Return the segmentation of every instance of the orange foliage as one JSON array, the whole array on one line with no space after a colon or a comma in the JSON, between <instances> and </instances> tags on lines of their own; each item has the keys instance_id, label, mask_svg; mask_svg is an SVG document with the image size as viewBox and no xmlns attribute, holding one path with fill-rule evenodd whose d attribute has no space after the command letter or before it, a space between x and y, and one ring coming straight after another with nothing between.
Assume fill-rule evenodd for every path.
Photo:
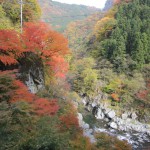
<instances>
[{"instance_id":1,"label":"orange foliage","mask_svg":"<svg viewBox=\"0 0 150 150\"><path fill-rule=\"evenodd\" d=\"M120 100L118 96L118 94L114 93L112 93L111 96L113 99L114 100L119 102Z\"/></svg>"},{"instance_id":2,"label":"orange foliage","mask_svg":"<svg viewBox=\"0 0 150 150\"><path fill-rule=\"evenodd\" d=\"M3 64L7 65L16 64L17 62L17 58L21 56L23 54L23 50L20 38L16 31L12 30L0 30L0 60Z\"/></svg>"},{"instance_id":3,"label":"orange foliage","mask_svg":"<svg viewBox=\"0 0 150 150\"><path fill-rule=\"evenodd\" d=\"M34 97L33 94L30 93L27 88L21 81L17 80L15 75L14 73L18 71L14 70L12 71L0 71L0 91L1 95L0 97L1 99L9 102L12 103L19 101L33 102L32 101Z\"/></svg>"},{"instance_id":4,"label":"orange foliage","mask_svg":"<svg viewBox=\"0 0 150 150\"><path fill-rule=\"evenodd\" d=\"M65 78L65 72L66 74L69 68L69 65L68 64L62 56L52 56L51 61L50 61L45 64L50 65L51 69L53 70L56 77Z\"/></svg>"},{"instance_id":5,"label":"orange foliage","mask_svg":"<svg viewBox=\"0 0 150 150\"><path fill-rule=\"evenodd\" d=\"M29 22L24 24L23 34L21 35L15 31L11 30L1 30L0 33L0 61L5 65L10 65L18 63L18 58L22 57L25 52L29 52L33 53L37 55L37 57L41 58L44 64L49 65L51 69L53 69L55 76L64 78L66 73L68 69L68 63L66 62L65 61L64 57L69 53L68 42L66 38L61 34L55 31L52 31L48 25L44 23L41 22L37 23L33 23Z\"/></svg>"},{"instance_id":6,"label":"orange foliage","mask_svg":"<svg viewBox=\"0 0 150 150\"><path fill-rule=\"evenodd\" d=\"M48 25L44 23L40 22L41 23L33 23L29 22L24 24L24 30L23 35L22 35L25 47L25 48L27 51L31 51L37 54L46 61L53 56L63 55L63 56L69 53L68 42L66 38L61 34L55 31L52 31Z\"/></svg>"},{"instance_id":7,"label":"orange foliage","mask_svg":"<svg viewBox=\"0 0 150 150\"><path fill-rule=\"evenodd\" d=\"M34 106L35 112L39 115L55 115L59 108L59 107L56 100L55 99L53 100L49 100L42 98L40 98L34 101Z\"/></svg>"},{"instance_id":8,"label":"orange foliage","mask_svg":"<svg viewBox=\"0 0 150 150\"><path fill-rule=\"evenodd\" d=\"M24 101L28 102L32 102L34 97L34 95L28 91L28 88L19 80L14 80L12 83L15 88L13 91L13 95L11 95L10 103L11 102Z\"/></svg>"},{"instance_id":9,"label":"orange foliage","mask_svg":"<svg viewBox=\"0 0 150 150\"><path fill-rule=\"evenodd\" d=\"M146 97L148 95L148 91L146 90L142 90L144 91L140 91L137 95L138 97L142 99Z\"/></svg>"},{"instance_id":10,"label":"orange foliage","mask_svg":"<svg viewBox=\"0 0 150 150\"><path fill-rule=\"evenodd\" d=\"M30 104L34 110L35 113L41 116L42 115L55 115L59 108L58 103L57 105L57 100L53 99L54 100L43 99L45 98L39 98L37 97L33 94L29 92L27 87L20 81L16 79L16 77L12 71L2 71L4 72L0 72L0 91L1 95L0 96L0 100L5 100L5 102L7 97L7 100L10 104L13 103L21 101L24 101Z\"/></svg>"},{"instance_id":11,"label":"orange foliage","mask_svg":"<svg viewBox=\"0 0 150 150\"><path fill-rule=\"evenodd\" d=\"M61 116L60 118L61 124L62 122L62 127L64 127L64 126L68 129L73 127L78 128L79 128L79 125L77 117L76 118L75 114L73 114L69 113L69 114Z\"/></svg>"},{"instance_id":12,"label":"orange foliage","mask_svg":"<svg viewBox=\"0 0 150 150\"><path fill-rule=\"evenodd\" d=\"M142 90L139 91L136 95L137 98L143 101L145 101L145 102L150 104L150 80L147 80L146 85L146 89Z\"/></svg>"}]
</instances>

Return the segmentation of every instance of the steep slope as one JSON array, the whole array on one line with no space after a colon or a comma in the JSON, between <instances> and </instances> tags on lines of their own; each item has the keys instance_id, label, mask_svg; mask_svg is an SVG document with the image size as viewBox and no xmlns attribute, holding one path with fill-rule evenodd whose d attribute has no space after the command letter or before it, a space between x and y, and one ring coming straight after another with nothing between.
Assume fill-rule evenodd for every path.
<instances>
[{"instance_id":1,"label":"steep slope","mask_svg":"<svg viewBox=\"0 0 150 150\"><path fill-rule=\"evenodd\" d=\"M78 20L81 20L85 18L91 14L95 13L100 11L101 10L93 7L90 7L82 5L77 5L73 4L71 5L57 2L50 0L44 1L46 0L38 0L39 3L41 7L42 11L42 20L49 23L56 29L60 31L63 31L70 22Z\"/></svg>"},{"instance_id":2,"label":"steep slope","mask_svg":"<svg viewBox=\"0 0 150 150\"><path fill-rule=\"evenodd\" d=\"M149 21L149 17L150 5L149 1L144 0L138 1L140 0L123 0L121 1L115 1L116 5L110 10L105 15L104 17L96 22L93 33L87 34L83 29L87 27L85 22L82 28L79 24L74 26L74 28L72 24L72 29L70 28L69 36L69 40L70 45L73 50L73 54L78 57L73 58L71 71L73 79L70 79L70 83L72 83L72 89L81 95L85 95L90 98L91 101L95 99L95 95L103 94L108 96L101 100L102 101L115 110L119 105L119 113L121 114L126 111L136 111L137 116L139 121L148 123L150 120L149 113L150 115L150 99L149 95L150 91L150 57L149 33L150 31ZM87 37L91 34L92 35L88 40Z\"/></svg>"},{"instance_id":3,"label":"steep slope","mask_svg":"<svg viewBox=\"0 0 150 150\"><path fill-rule=\"evenodd\" d=\"M102 12L98 13L96 13L91 15L86 18L85 19L72 22L68 25L66 31L65 29L65 34L69 41L69 45L72 50L72 51L75 56L80 58L86 55L86 50L88 49L87 45L87 41L88 43L90 37L93 30L93 28L97 21L101 19L104 15L104 13Z\"/></svg>"},{"instance_id":4,"label":"steep slope","mask_svg":"<svg viewBox=\"0 0 150 150\"><path fill-rule=\"evenodd\" d=\"M142 145L145 149L145 145L149 146L150 120L150 54L149 36L150 30L149 21L150 1L146 0L115 0L114 6L104 16L104 17L96 22L93 33L86 34L86 28L87 22L82 23L82 27L78 22L78 25L74 23L69 29L69 42L75 56L80 56L72 58L70 76L69 81L72 85L72 89L82 97L82 102L78 106L84 108L79 110L84 116L86 122L95 127L97 125L99 130L101 127L103 131L104 126L100 126L99 122L95 124L93 114L99 120L105 120L109 121L104 125L121 131L137 140L133 141L130 137L128 141L130 141L135 150L140 149ZM138 131L142 135L147 135L147 137L142 137L143 141L142 142L138 139L139 135L135 138L133 132ZM86 35L92 34L90 38ZM81 106L83 101L85 106ZM90 110L92 115L88 115ZM128 149L122 147L119 149ZM146 130L145 126L149 127ZM106 116L110 116L107 119ZM110 145L109 147L106 149L110 149Z\"/></svg>"}]
</instances>

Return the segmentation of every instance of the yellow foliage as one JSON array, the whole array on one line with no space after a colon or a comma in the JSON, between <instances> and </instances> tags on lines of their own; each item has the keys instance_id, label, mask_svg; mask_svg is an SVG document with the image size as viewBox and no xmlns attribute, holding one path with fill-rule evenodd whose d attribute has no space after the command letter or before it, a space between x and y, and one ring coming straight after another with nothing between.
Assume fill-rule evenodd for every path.
<instances>
[{"instance_id":1,"label":"yellow foliage","mask_svg":"<svg viewBox=\"0 0 150 150\"><path fill-rule=\"evenodd\" d=\"M102 39L103 37L107 37L107 33L112 30L116 23L116 20L113 18L107 17L102 18L100 21L99 20L95 26L94 31L94 32L97 38Z\"/></svg>"}]
</instances>

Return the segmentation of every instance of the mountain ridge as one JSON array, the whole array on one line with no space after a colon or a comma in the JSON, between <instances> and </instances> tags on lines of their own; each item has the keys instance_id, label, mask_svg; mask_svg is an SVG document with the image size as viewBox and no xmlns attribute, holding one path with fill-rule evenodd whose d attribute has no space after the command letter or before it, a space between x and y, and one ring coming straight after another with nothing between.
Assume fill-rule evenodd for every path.
<instances>
[{"instance_id":1,"label":"mountain ridge","mask_svg":"<svg viewBox=\"0 0 150 150\"><path fill-rule=\"evenodd\" d=\"M38 2L41 7L42 11L42 15L41 20L50 24L55 29L59 31L64 31L69 23L74 21L81 20L85 18L94 13L99 12L102 10L94 7L93 7L81 5L72 4L68 4L57 2L51 0L47 0L46 2L43 0L38 0Z\"/></svg>"}]
</instances>

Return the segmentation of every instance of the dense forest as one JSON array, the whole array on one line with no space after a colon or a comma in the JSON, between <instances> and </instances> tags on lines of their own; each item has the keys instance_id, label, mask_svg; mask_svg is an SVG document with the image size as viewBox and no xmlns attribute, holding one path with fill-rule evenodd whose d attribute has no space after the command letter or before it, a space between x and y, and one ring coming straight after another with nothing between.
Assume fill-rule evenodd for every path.
<instances>
[{"instance_id":1,"label":"dense forest","mask_svg":"<svg viewBox=\"0 0 150 150\"><path fill-rule=\"evenodd\" d=\"M130 128L131 134L138 131L143 135L145 134L150 136L150 46L150 21L149 17L150 9L150 0L107 0L104 11L96 12L100 10L75 5L72 11L68 5L50 1L47 2L56 6L48 8L43 0L24 0L22 11L23 19L23 27L21 30L20 19L20 5L17 0L0 0L0 150L103 150L130 150L135 147L128 141L120 139L104 132L96 132L90 128L95 127L96 122L96 118L108 120L108 126L114 129L121 130L121 132L127 132L131 124L132 128ZM91 15L79 17L77 21L68 19L64 24L59 24L60 19L54 23L51 19L50 25L60 25L65 30L63 34L56 31L48 24L40 21L44 9L47 18L49 10L53 8L55 12L49 16L54 18L54 14L60 15L57 8L61 8L62 12L67 16L76 15L80 12L81 15L90 11ZM108 108L100 110L100 105L103 105ZM116 124L115 120L122 118L119 123ZM124 125L128 120L126 128L120 127ZM85 105L83 107L83 99L86 99ZM39 6L42 5L42 10ZM83 114L83 119L80 115ZM142 128L138 129L139 125ZM93 139L91 140L91 133ZM101 111L101 115L98 111Z\"/></svg>"},{"instance_id":2,"label":"dense forest","mask_svg":"<svg viewBox=\"0 0 150 150\"><path fill-rule=\"evenodd\" d=\"M149 7L149 2L135 0L131 2L127 1L117 1L115 6L110 10L104 14L104 17L96 22L93 28L93 32L87 35L88 39L84 40L86 32L84 30L85 24L82 28L82 21L76 23L77 25L70 31L69 27L67 31L68 33L68 37L72 33L70 45L73 50L74 59L72 65L72 76L75 77L71 80L73 88L76 92L81 91L78 93L84 93L90 97L94 96L97 87L104 92L110 95L110 101L118 103L124 106L121 108L138 107L143 104L145 109L139 109L139 111L144 111L147 109L149 114L149 60L150 53L149 49L150 47L149 42L149 33L150 29L149 24L149 18L148 16L150 8ZM90 74L86 73L89 83L85 83L84 84L85 80L84 71ZM100 87L98 84L98 81L102 82L104 86ZM77 67L82 63L82 69ZM74 36L79 37L77 40L74 40ZM74 41L79 43L71 43ZM85 84L88 86L85 88Z\"/></svg>"}]
</instances>

